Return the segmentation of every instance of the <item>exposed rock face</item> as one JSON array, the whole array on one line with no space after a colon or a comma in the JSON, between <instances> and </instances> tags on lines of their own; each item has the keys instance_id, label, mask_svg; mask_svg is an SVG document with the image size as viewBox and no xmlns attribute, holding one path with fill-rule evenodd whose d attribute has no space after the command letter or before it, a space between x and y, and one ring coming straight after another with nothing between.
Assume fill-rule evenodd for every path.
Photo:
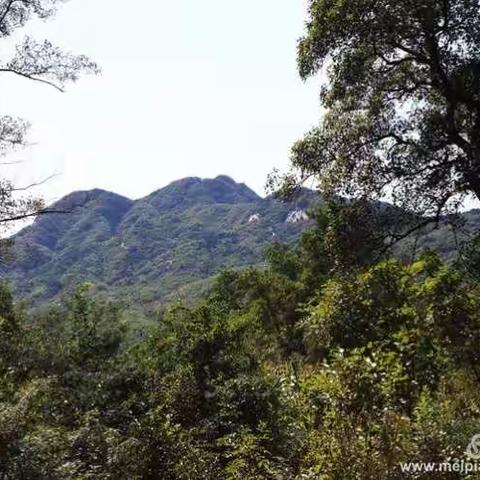
<instances>
[{"instance_id":1,"label":"exposed rock face","mask_svg":"<svg viewBox=\"0 0 480 480\"><path fill-rule=\"evenodd\" d=\"M290 212L287 217L286 222L287 223L294 223L305 222L309 220L309 217L307 213L303 210L298 209Z\"/></svg>"}]
</instances>

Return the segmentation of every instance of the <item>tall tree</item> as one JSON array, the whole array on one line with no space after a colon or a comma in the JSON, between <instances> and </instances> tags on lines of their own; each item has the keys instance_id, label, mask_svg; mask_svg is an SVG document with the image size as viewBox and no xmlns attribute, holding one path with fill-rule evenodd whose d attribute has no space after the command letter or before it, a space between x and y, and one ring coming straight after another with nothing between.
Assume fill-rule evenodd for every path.
<instances>
[{"instance_id":1,"label":"tall tree","mask_svg":"<svg viewBox=\"0 0 480 480\"><path fill-rule=\"evenodd\" d=\"M77 80L82 72L95 74L99 72L99 68L94 62L84 55L75 55L65 52L47 40L37 41L27 35L17 46L12 57L8 58L0 58L0 73L14 75L22 78L41 83L63 92L66 84ZM5 40L23 27L31 19L47 19L53 16L64 0L0 0L0 40ZM0 180L0 227L7 227L17 220L34 216L45 211L43 203L40 199L30 196L26 193L27 187L19 188L3 176ZM29 126L25 120L7 115L0 116L0 157L5 157L9 152L25 145Z\"/></svg>"},{"instance_id":2,"label":"tall tree","mask_svg":"<svg viewBox=\"0 0 480 480\"><path fill-rule=\"evenodd\" d=\"M309 14L305 34L298 44L298 60L300 75L305 79L321 71L324 81L321 93L321 100L326 112L322 122L293 147L292 172L287 177L287 181L297 183L312 177L318 178L323 190L351 197L381 198L388 194L396 204L422 214L438 216L452 207L456 207L470 194L480 200L480 20L478 0L309 0Z\"/></svg>"}]
</instances>

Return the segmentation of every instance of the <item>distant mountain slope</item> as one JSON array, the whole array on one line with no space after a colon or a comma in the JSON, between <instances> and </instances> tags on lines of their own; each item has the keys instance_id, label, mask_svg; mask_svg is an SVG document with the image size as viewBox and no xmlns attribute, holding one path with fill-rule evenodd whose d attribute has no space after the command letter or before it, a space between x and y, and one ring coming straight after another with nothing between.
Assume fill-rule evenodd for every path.
<instances>
[{"instance_id":1,"label":"distant mountain slope","mask_svg":"<svg viewBox=\"0 0 480 480\"><path fill-rule=\"evenodd\" d=\"M304 213L320 200L313 191L304 190L292 202L282 202L272 197L262 198L246 186L223 175L213 179L187 178L175 182L137 201L133 201L119 195L101 190L72 193L55 204L54 208L71 212L40 217L31 225L15 235L14 262L2 268L0 272L20 296L33 304L45 302L72 290L81 281L92 281L98 290L126 301L149 303L169 300L176 296L202 290L208 280L223 268L252 265L262 263L264 248L274 240L291 244L310 223ZM416 244L419 250L429 247L436 249L446 259L453 259L457 239L445 226L420 237ZM467 231L480 230L480 210L466 212ZM412 241L402 244L401 255L408 256L412 250Z\"/></svg>"},{"instance_id":2,"label":"distant mountain slope","mask_svg":"<svg viewBox=\"0 0 480 480\"><path fill-rule=\"evenodd\" d=\"M201 288L202 280L207 279L224 267L238 267L261 263L265 247L274 239L284 242L293 242L308 223L303 214L316 200L316 195L306 191L293 202L283 203L270 197L262 198L246 186L235 182L230 177L220 176L214 179L187 178L172 183L142 199L134 201L112 193L100 190L72 193L55 204L56 209L72 211L67 214L57 214L38 218L34 223L16 235L14 262L3 269L3 275L21 296L35 303L46 301L74 288L80 281L92 281L100 291L112 292L124 299L147 302L161 301L186 288Z\"/></svg>"}]
</instances>

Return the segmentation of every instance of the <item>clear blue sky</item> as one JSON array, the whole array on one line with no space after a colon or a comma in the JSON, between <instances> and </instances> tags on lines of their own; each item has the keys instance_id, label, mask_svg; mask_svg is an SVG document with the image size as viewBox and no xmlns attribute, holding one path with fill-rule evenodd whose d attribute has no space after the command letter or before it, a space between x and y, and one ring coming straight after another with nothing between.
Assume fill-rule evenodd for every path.
<instances>
[{"instance_id":1,"label":"clear blue sky","mask_svg":"<svg viewBox=\"0 0 480 480\"><path fill-rule=\"evenodd\" d=\"M13 176L19 184L37 180L56 172L62 174L39 189L49 201L75 190L99 187L137 198L183 176L211 177L223 173L249 185L261 194L268 173L275 167L286 168L291 144L319 119L319 80L303 83L297 75L295 59L297 38L301 35L306 15L306 0L134 0L70 0L52 22L28 24L25 31L38 39L48 38L74 52L88 54L102 66L104 72L97 78L85 78L62 94L41 85L6 77L0 77L3 113L21 115L33 123L32 139L34 145L15 157L26 161L21 167L11 167Z\"/></svg>"}]
</instances>

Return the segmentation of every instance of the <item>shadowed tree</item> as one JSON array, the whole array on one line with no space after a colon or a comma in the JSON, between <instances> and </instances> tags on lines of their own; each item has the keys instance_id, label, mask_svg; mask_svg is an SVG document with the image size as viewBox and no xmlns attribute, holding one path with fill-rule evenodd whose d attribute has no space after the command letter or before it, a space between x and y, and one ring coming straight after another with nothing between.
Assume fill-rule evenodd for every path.
<instances>
[{"instance_id":1,"label":"shadowed tree","mask_svg":"<svg viewBox=\"0 0 480 480\"><path fill-rule=\"evenodd\" d=\"M297 184L309 178L317 178L323 191L355 198L378 198L391 196L395 204L423 215L438 217L445 212L454 210L469 194L480 200L480 20L478 0L359 0L351 1L329 0L310 0L306 32L298 46L299 75L304 79L321 71L325 80L321 92L321 100L326 112L322 122L293 147L292 172L284 177L288 184Z\"/></svg>"},{"instance_id":2,"label":"shadowed tree","mask_svg":"<svg viewBox=\"0 0 480 480\"><path fill-rule=\"evenodd\" d=\"M48 41L37 41L27 36L17 46L11 58L0 58L0 74L11 75L41 83L63 92L67 83L76 81L81 73L99 73L99 67L85 55L76 55L63 51ZM31 19L47 19L55 14L58 8L65 0L0 0L0 39L5 40L26 24ZM41 199L26 195L30 186L19 188L5 177L0 179L0 226L5 230L15 221L30 217L47 212ZM29 126L28 122L22 119L6 115L0 117L0 157L5 157L9 152L25 145ZM9 164L5 161L3 165Z\"/></svg>"}]
</instances>

